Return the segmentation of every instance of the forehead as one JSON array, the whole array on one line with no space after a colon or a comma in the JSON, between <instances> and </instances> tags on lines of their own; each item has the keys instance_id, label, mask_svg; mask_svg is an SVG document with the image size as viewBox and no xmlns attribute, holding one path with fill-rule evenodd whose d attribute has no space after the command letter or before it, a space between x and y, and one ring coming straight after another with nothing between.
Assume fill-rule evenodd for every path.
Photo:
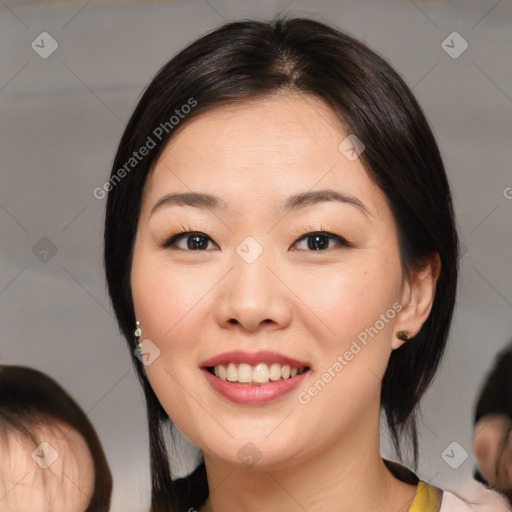
<instances>
[{"instance_id":1,"label":"forehead","mask_svg":"<svg viewBox=\"0 0 512 512\"><path fill-rule=\"evenodd\" d=\"M197 143L196 137L204 136L218 140L231 147L247 144L251 146L258 143L272 146L295 140L304 143L329 144L344 136L345 131L335 113L325 101L313 95L293 93L279 93L271 95L220 105L211 108L183 125L183 129L179 130L171 140L169 145L171 149L190 142ZM190 133L183 137L185 130Z\"/></svg>"},{"instance_id":2,"label":"forehead","mask_svg":"<svg viewBox=\"0 0 512 512\"><path fill-rule=\"evenodd\" d=\"M91 462L91 454L86 441L80 433L65 423L56 421L52 424L41 425L33 429L33 433L40 442L40 446L34 446L33 442L17 431L7 431L5 437L0 435L0 465L3 477L9 476L10 479L22 478L29 473L37 478L39 467L36 462L38 447L41 451L40 456L44 455L53 461L49 467L58 472L65 466L69 468L74 467L81 467L85 471L94 471Z\"/></svg>"},{"instance_id":3,"label":"forehead","mask_svg":"<svg viewBox=\"0 0 512 512\"><path fill-rule=\"evenodd\" d=\"M186 123L174 134L152 169L145 186L145 198L153 202L163 193L173 190L188 191L202 189L236 202L243 195L246 201L249 195L255 202L268 204L270 197L319 188L338 187L349 193L366 196L369 202L376 202L373 209L378 210L380 192L368 175L360 159L350 161L338 148L348 135L333 110L323 100L310 95L280 94L235 104L223 105L209 110Z\"/></svg>"}]
</instances>

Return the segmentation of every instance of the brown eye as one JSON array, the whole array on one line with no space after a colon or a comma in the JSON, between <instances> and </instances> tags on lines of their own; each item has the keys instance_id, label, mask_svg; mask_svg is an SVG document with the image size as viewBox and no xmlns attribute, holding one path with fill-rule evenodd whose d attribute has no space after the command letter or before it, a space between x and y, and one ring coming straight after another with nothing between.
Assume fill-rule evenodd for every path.
<instances>
[{"instance_id":1,"label":"brown eye","mask_svg":"<svg viewBox=\"0 0 512 512\"><path fill-rule=\"evenodd\" d=\"M329 243L334 240L335 245L347 247L353 247L350 243L343 238L338 235L324 231L320 231L307 234L298 239L296 243L307 240L307 250L312 251L324 251L330 248ZM304 248L299 250L305 250Z\"/></svg>"},{"instance_id":2,"label":"brown eye","mask_svg":"<svg viewBox=\"0 0 512 512\"><path fill-rule=\"evenodd\" d=\"M183 232L174 235L169 239L162 244L162 247L167 248L171 247L183 250L187 250L194 251L203 250L207 249L209 241L213 242L210 237L200 232ZM186 241L185 246L179 246L178 242L179 242L183 239Z\"/></svg>"}]
</instances>

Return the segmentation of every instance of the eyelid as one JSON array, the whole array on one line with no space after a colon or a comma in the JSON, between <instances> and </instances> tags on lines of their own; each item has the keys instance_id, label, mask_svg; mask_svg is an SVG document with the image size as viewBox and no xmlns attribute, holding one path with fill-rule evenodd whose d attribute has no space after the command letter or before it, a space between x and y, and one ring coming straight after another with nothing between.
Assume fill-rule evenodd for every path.
<instances>
[{"instance_id":1,"label":"eyelid","mask_svg":"<svg viewBox=\"0 0 512 512\"><path fill-rule=\"evenodd\" d=\"M163 235L158 237L156 246L166 248L170 242L177 239L180 235L191 234L199 234L207 236L204 232L194 229L188 222L183 223L179 222L176 226L167 228ZM207 230L213 229L209 226L205 226Z\"/></svg>"}]
</instances>

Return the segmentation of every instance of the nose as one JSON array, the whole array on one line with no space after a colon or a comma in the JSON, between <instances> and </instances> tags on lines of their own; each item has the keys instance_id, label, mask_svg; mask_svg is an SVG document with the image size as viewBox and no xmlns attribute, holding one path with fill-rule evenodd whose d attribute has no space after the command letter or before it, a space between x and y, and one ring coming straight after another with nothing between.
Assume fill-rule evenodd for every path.
<instances>
[{"instance_id":1,"label":"nose","mask_svg":"<svg viewBox=\"0 0 512 512\"><path fill-rule=\"evenodd\" d=\"M232 328L237 325L240 330L253 331L260 329L272 330L284 328L290 323L292 314L292 293L279 276L276 262L271 259L268 252L264 251L255 261L248 262L238 255L234 254L233 267L221 284L218 297L216 313L219 324L225 328Z\"/></svg>"}]
</instances>

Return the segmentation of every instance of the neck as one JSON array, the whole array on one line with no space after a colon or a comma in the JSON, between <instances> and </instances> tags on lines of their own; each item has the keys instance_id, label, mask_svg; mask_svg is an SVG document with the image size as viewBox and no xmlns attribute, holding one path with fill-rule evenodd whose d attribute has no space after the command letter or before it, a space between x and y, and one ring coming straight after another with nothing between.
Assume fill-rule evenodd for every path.
<instances>
[{"instance_id":1,"label":"neck","mask_svg":"<svg viewBox=\"0 0 512 512\"><path fill-rule=\"evenodd\" d=\"M276 469L270 466L246 468L232 465L204 455L210 493L209 498L199 512L229 512L234 511L257 512L277 510L281 512L296 512L302 510L317 512L328 510L347 512L355 510L363 512L408 510L416 492L416 486L404 483L394 477L384 464L380 455L378 414L373 414L371 418L366 418L361 424L361 428L351 429L351 435L340 436L336 441L307 459L296 462L292 460Z\"/></svg>"}]
</instances>

